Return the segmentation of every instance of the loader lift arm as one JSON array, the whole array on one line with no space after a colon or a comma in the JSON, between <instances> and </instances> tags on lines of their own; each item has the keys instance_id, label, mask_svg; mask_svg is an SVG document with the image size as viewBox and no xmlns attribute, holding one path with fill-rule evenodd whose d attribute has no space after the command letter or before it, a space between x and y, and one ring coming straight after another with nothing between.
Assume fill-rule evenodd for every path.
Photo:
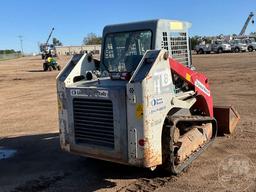
<instances>
[{"instance_id":1,"label":"loader lift arm","mask_svg":"<svg viewBox=\"0 0 256 192\"><path fill-rule=\"evenodd\" d=\"M173 59L169 57L169 62L171 70L191 86L197 94L198 97L203 99L206 102L198 102L199 106L198 107L208 116L213 117L213 100L211 95L210 88L208 82L208 78L203 74L192 70Z\"/></svg>"}]
</instances>

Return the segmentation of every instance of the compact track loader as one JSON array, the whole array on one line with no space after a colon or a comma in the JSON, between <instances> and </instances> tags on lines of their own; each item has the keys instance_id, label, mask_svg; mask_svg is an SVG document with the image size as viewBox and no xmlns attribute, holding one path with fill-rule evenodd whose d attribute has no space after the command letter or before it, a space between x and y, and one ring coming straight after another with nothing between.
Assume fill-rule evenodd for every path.
<instances>
[{"instance_id":1,"label":"compact track loader","mask_svg":"<svg viewBox=\"0 0 256 192\"><path fill-rule=\"evenodd\" d=\"M80 155L124 164L153 169L160 165L173 174L178 174L185 168L209 146L218 134L231 134L240 118L238 113L230 106L214 106L208 79L204 74L198 72L192 67L189 46L188 30L192 25L187 22L160 19L148 21L105 26L103 33L102 55L99 63L89 55L75 55L60 73L57 78L57 90L59 109L60 141L63 150Z\"/></svg>"}]
</instances>

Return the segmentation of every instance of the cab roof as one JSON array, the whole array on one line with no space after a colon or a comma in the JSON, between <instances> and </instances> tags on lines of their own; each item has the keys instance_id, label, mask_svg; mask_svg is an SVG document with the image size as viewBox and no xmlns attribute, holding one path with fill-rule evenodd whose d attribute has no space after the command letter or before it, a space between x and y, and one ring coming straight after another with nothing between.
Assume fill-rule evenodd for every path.
<instances>
[{"instance_id":1,"label":"cab roof","mask_svg":"<svg viewBox=\"0 0 256 192\"><path fill-rule=\"evenodd\" d=\"M182 24L182 29L177 30L173 28L173 31L186 31L191 27L191 23L183 21L176 20L160 19L154 19L156 20L151 20L143 21L133 22L118 24L109 25L105 26L103 32L103 36L104 36L108 33L112 33L129 31L144 30L149 30L153 31L153 32L157 30L158 26L166 25L171 26L171 23L175 24L180 24L180 27ZM171 28L170 30L172 30Z\"/></svg>"}]
</instances>

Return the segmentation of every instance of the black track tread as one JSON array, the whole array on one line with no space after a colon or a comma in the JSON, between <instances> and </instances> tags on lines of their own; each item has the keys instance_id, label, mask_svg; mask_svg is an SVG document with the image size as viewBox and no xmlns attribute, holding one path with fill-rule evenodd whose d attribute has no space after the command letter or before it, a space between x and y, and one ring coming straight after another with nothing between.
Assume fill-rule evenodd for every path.
<instances>
[{"instance_id":1,"label":"black track tread","mask_svg":"<svg viewBox=\"0 0 256 192\"><path fill-rule=\"evenodd\" d=\"M195 152L186 160L181 164L179 166L175 166L174 163L175 157L174 157L170 148L172 148L171 144L168 146L170 146L169 151L170 149L170 157L168 158L170 161L164 167L173 174L177 175L181 173L185 168L189 166L192 162L194 160L211 144L216 137L217 135L217 123L215 119L207 116L167 116L167 120L168 120L170 124L172 124L171 130L175 130L173 129L175 128L177 123L181 121L184 122L186 121L191 122L191 121L198 122L203 122L201 123L212 122L213 124L213 136L211 140L203 145L199 150ZM170 139L172 138L168 137L169 141L165 141L170 143Z\"/></svg>"}]
</instances>

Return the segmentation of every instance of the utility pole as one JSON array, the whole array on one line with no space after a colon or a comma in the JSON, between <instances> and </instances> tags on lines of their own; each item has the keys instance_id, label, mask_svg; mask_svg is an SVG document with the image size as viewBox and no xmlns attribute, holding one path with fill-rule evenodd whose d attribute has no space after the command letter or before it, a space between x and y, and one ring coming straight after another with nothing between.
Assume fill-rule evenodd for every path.
<instances>
[{"instance_id":1,"label":"utility pole","mask_svg":"<svg viewBox=\"0 0 256 192\"><path fill-rule=\"evenodd\" d=\"M23 37L24 36L20 35L18 37L20 41L21 52L22 56L24 55L23 48Z\"/></svg>"}]
</instances>

